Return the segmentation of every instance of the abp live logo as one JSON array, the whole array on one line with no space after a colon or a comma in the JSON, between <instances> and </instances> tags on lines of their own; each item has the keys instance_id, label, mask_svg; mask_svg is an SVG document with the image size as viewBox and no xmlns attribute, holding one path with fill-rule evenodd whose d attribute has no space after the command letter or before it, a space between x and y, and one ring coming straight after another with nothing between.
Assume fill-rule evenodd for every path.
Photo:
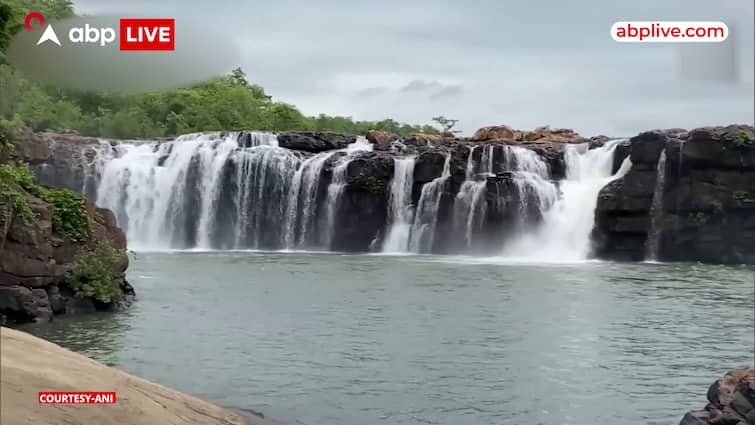
<instances>
[{"instance_id":1,"label":"abp live logo","mask_svg":"<svg viewBox=\"0 0 755 425\"><path fill-rule=\"evenodd\" d=\"M166 18L157 19L153 18L122 18L119 23L119 48L123 51L175 51L175 20ZM68 32L68 38L71 44L91 43L98 44L103 47L115 41L116 30L110 27L100 27L92 26L87 23L82 27L72 27ZM37 44L38 45L48 42L61 46L60 41L51 24L47 25ZM24 25L29 32L37 29L32 26L32 21L37 19L40 28L44 26L44 16L38 12L31 12L26 17Z\"/></svg>"},{"instance_id":2,"label":"abp live logo","mask_svg":"<svg viewBox=\"0 0 755 425\"><path fill-rule=\"evenodd\" d=\"M120 50L133 51L155 50L170 51L175 50L175 19L120 19Z\"/></svg>"}]
</instances>

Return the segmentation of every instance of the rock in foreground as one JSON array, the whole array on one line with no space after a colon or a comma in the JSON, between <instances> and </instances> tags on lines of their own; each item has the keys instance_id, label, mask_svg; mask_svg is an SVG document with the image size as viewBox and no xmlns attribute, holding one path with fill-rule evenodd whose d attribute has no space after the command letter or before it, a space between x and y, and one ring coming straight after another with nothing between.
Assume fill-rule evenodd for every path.
<instances>
[{"instance_id":1,"label":"rock in foreground","mask_svg":"<svg viewBox=\"0 0 755 425\"><path fill-rule=\"evenodd\" d=\"M167 425L192 424L241 425L247 423L240 415L202 400L130 375L28 334L2 327L0 331L0 369L0 423L7 425L33 424L38 425L96 424L101 425ZM38 391L116 391L116 403L112 405L54 405L38 404Z\"/></svg>"},{"instance_id":2,"label":"rock in foreground","mask_svg":"<svg viewBox=\"0 0 755 425\"><path fill-rule=\"evenodd\" d=\"M706 425L711 424L730 425L755 425L755 368L737 369L730 372L722 378L712 384L708 391L707 396L709 403L703 410L688 412L681 421L679 425Z\"/></svg>"}]
</instances>

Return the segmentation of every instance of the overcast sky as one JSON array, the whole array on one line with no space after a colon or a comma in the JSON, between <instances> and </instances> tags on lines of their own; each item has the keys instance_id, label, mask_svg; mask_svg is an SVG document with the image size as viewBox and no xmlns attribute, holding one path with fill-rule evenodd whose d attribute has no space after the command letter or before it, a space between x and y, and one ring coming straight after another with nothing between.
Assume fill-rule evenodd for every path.
<instances>
[{"instance_id":1,"label":"overcast sky","mask_svg":"<svg viewBox=\"0 0 755 425\"><path fill-rule=\"evenodd\" d=\"M77 13L128 16L165 17L197 21L216 27L242 52L238 60L252 81L263 86L275 99L293 103L307 114L328 113L373 120L388 117L413 123L430 123L430 118L440 114L460 120L460 128L467 134L484 125L505 123L517 128L530 128L540 125L574 128L583 134L631 135L645 129L753 122L753 0L518 0L402 0L256 1L242 0L132 0L128 1L74 0ZM726 22L732 34L725 44L618 44L611 39L609 29L614 22L629 20L689 20Z\"/></svg>"}]
</instances>

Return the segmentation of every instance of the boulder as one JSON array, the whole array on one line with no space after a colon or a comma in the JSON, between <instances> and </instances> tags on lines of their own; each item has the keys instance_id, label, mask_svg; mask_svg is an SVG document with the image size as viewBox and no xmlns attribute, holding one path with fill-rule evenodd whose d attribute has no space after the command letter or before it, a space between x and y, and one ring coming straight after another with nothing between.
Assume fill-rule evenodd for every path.
<instances>
[{"instance_id":1,"label":"boulder","mask_svg":"<svg viewBox=\"0 0 755 425\"><path fill-rule=\"evenodd\" d=\"M15 322L38 321L47 321L51 319L53 313L51 307L47 294L44 289L32 289L17 285L11 286L0 286L0 316L4 316L8 320Z\"/></svg>"},{"instance_id":2,"label":"boulder","mask_svg":"<svg viewBox=\"0 0 755 425\"><path fill-rule=\"evenodd\" d=\"M755 170L755 150L753 146L753 130L751 126L734 125L725 127L709 127L695 129L689 132L685 143L672 145L667 155L672 163L678 165L680 159L683 166L690 168L707 168L749 170Z\"/></svg>"},{"instance_id":3,"label":"boulder","mask_svg":"<svg viewBox=\"0 0 755 425\"><path fill-rule=\"evenodd\" d=\"M375 247L387 222L387 206L390 193L390 182L393 175L394 162L392 156L383 152L369 152L361 154L349 162L347 170L347 182L341 197L336 219L337 225L332 236L331 249L338 251L355 252L366 252Z\"/></svg>"},{"instance_id":4,"label":"boulder","mask_svg":"<svg viewBox=\"0 0 755 425\"><path fill-rule=\"evenodd\" d=\"M515 142L524 143L529 142L546 143L584 143L589 141L570 129L552 129L547 126L538 127L531 131L521 130L516 130L509 126L505 125L494 126L484 127L477 130L472 137L472 141L500 141L519 144Z\"/></svg>"},{"instance_id":5,"label":"boulder","mask_svg":"<svg viewBox=\"0 0 755 425\"><path fill-rule=\"evenodd\" d=\"M483 127L477 130L472 137L472 140L477 141L504 140L509 140L513 141L518 139L519 132L511 127L506 125L500 125L494 126Z\"/></svg>"},{"instance_id":6,"label":"boulder","mask_svg":"<svg viewBox=\"0 0 755 425\"><path fill-rule=\"evenodd\" d=\"M630 159L634 166L652 164L652 167L643 167L643 169L654 168L657 163L661 153L664 149L668 140L669 140L666 134L660 131L651 131L640 133L639 135L632 137L629 141L631 145L630 150Z\"/></svg>"},{"instance_id":7,"label":"boulder","mask_svg":"<svg viewBox=\"0 0 755 425\"><path fill-rule=\"evenodd\" d=\"M539 127L531 131L527 131L521 132L520 140L527 141L547 142L573 144L585 143L587 140L571 129L552 129L546 126L544 127Z\"/></svg>"},{"instance_id":8,"label":"boulder","mask_svg":"<svg viewBox=\"0 0 755 425\"><path fill-rule=\"evenodd\" d=\"M708 403L704 410L687 412L681 420L680 425L699 425L728 424L736 425L743 424L755 425L755 377L755 368L737 369L730 372L710 386L707 393Z\"/></svg>"},{"instance_id":9,"label":"boulder","mask_svg":"<svg viewBox=\"0 0 755 425\"><path fill-rule=\"evenodd\" d=\"M356 136L327 132L287 132L278 134L278 143L280 147L295 150L317 153L330 150L341 149L356 141Z\"/></svg>"},{"instance_id":10,"label":"boulder","mask_svg":"<svg viewBox=\"0 0 755 425\"><path fill-rule=\"evenodd\" d=\"M389 149L392 142L400 139L394 134L386 131L376 130L369 130L366 136L367 140L374 144L376 149Z\"/></svg>"},{"instance_id":11,"label":"boulder","mask_svg":"<svg viewBox=\"0 0 755 425\"><path fill-rule=\"evenodd\" d=\"M439 135L421 133L417 133L403 140L405 145L413 147L417 147L436 146L443 143L444 139L443 137Z\"/></svg>"},{"instance_id":12,"label":"boulder","mask_svg":"<svg viewBox=\"0 0 755 425\"><path fill-rule=\"evenodd\" d=\"M416 161L414 171L413 177L415 184L423 184L431 181L441 176L448 153L437 150L426 151L419 155Z\"/></svg>"}]
</instances>

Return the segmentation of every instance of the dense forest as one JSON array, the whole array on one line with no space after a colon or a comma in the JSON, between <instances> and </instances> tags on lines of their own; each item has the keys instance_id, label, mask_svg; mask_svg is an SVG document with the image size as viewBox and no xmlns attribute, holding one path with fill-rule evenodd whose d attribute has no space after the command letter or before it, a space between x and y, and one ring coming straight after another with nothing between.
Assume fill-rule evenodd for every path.
<instances>
[{"instance_id":1,"label":"dense forest","mask_svg":"<svg viewBox=\"0 0 755 425\"><path fill-rule=\"evenodd\" d=\"M263 88L248 81L244 72L239 67L230 73L190 87L164 91L132 94L78 91L42 85L29 80L5 61L4 52L13 36L23 29L23 20L28 11L40 11L50 21L75 16L72 2L65 0L0 0L0 112L0 140L9 141L20 128L28 128L34 131L74 131L83 135L119 138L154 138L169 137L192 132L219 130L308 130L363 134L372 129L386 130L403 136L418 132L437 133L435 127L404 124L391 119L374 122L354 120L350 117L320 115L313 117L302 114L295 106L274 100Z\"/></svg>"}]
</instances>

